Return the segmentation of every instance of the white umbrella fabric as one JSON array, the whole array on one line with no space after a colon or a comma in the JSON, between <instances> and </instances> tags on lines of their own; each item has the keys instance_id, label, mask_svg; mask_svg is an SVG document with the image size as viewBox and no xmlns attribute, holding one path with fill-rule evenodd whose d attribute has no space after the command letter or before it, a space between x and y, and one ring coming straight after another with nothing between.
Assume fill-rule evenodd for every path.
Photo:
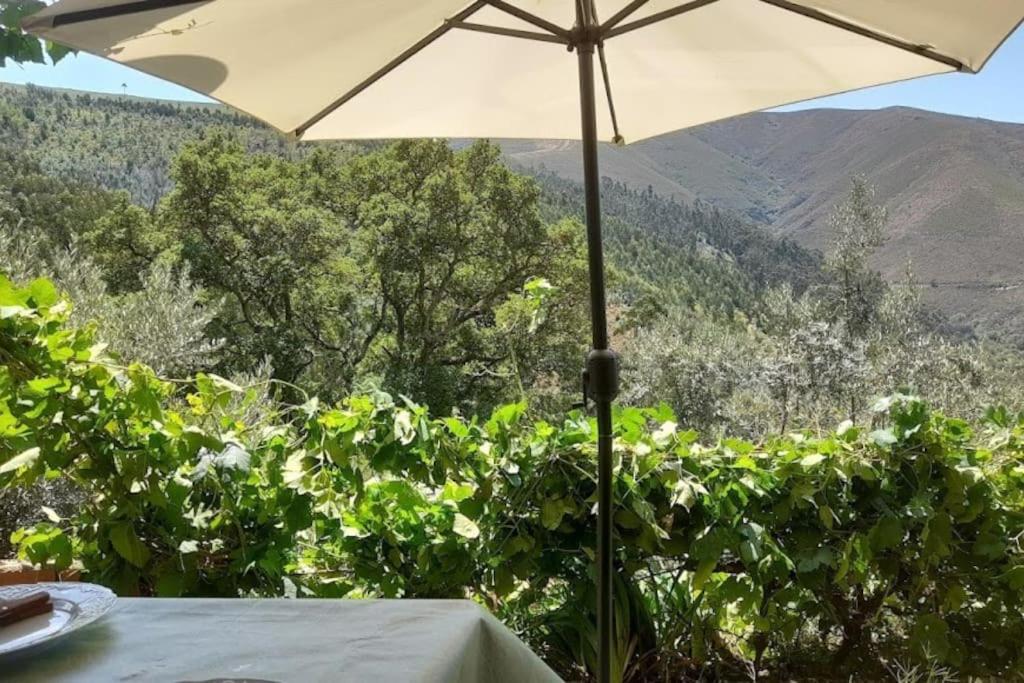
<instances>
[{"instance_id":1,"label":"white umbrella fabric","mask_svg":"<svg viewBox=\"0 0 1024 683\"><path fill-rule=\"evenodd\" d=\"M976 73L1024 18L1024 3L1014 0L466 0L62 0L29 18L23 28L34 34L118 62L200 92L250 114L303 140L426 137L582 139L590 275L593 346L583 380L598 419L598 593L599 681L610 680L612 542L612 403L618 387L618 360L608 341L601 232L597 140L624 143L756 110L879 84L947 72Z\"/></svg>"},{"instance_id":2,"label":"white umbrella fabric","mask_svg":"<svg viewBox=\"0 0 1024 683\"><path fill-rule=\"evenodd\" d=\"M515 3L457 0L148 0L63 0L28 20L27 30L186 86L247 112L281 130L307 139L433 137L580 138L576 60L566 58L565 46L574 42L575 0L509 0ZM591 38L603 42L620 131L628 142L754 110L901 79L953 71L976 72L1024 14L1020 3L1013 0L693 0L598 0L602 23ZM607 106L599 108L598 137L610 141L616 133ZM485 26L536 40L498 40Z\"/></svg>"}]
</instances>

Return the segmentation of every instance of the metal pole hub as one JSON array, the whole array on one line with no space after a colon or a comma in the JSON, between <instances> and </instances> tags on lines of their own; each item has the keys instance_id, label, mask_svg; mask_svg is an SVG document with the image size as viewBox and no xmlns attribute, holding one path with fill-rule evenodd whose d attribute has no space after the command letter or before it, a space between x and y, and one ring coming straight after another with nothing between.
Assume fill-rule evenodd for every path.
<instances>
[{"instance_id":1,"label":"metal pole hub","mask_svg":"<svg viewBox=\"0 0 1024 683\"><path fill-rule=\"evenodd\" d=\"M619 389L619 357L617 353L609 348L604 349L593 349L588 353L586 365L586 383L587 397L597 402L611 402L617 397Z\"/></svg>"}]
</instances>

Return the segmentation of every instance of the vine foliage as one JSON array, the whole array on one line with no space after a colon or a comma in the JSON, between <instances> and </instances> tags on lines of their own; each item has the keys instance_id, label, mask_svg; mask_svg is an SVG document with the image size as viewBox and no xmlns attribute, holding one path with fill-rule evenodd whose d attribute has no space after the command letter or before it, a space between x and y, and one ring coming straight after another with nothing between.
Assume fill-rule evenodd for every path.
<instances>
[{"instance_id":1,"label":"vine foliage","mask_svg":"<svg viewBox=\"0 0 1024 683\"><path fill-rule=\"evenodd\" d=\"M45 521L12 534L24 558L61 567L80 561L88 579L114 587L122 595L194 596L471 597L498 613L568 677L593 663L592 575L595 442L593 421L576 412L559 425L532 419L525 403L503 405L487 417L432 417L425 407L383 394L355 395L329 406L311 398L289 409L250 410L264 393L206 373L178 383L159 378L144 365L122 366L95 341L92 329L66 326L69 305L45 279L20 288L0 277L0 490L65 477L87 494L81 507L67 517L45 509ZM668 408L622 409L616 418L617 663L624 679L645 680L667 671L751 668L791 673L813 666L852 671L899 661L933 662L970 675L1005 676L1019 670L1024 588L1024 420L995 409L979 428L936 413L912 397L899 395L877 402L872 426L845 423L822 437L799 431L757 443L728 438L710 445L679 425Z\"/></svg>"}]
</instances>

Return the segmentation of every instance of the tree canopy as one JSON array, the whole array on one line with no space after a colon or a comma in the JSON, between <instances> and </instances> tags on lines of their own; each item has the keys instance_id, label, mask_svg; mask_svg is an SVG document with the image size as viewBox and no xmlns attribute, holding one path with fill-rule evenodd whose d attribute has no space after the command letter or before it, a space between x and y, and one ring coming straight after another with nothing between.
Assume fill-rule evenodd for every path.
<instances>
[{"instance_id":1,"label":"tree canopy","mask_svg":"<svg viewBox=\"0 0 1024 683\"><path fill-rule=\"evenodd\" d=\"M576 375L563 364L577 361L583 347L585 276L579 225L571 221L547 223L540 217L538 184L507 169L494 146L481 142L457 152L439 141L401 142L353 159L322 149L295 161L271 154L250 154L230 133L216 130L184 148L170 170L174 188L151 214L119 201L90 233L91 245L115 292L137 288L139 268L163 255L186 265L197 283L227 304L211 326L211 335L225 340L222 371L238 372L269 358L277 379L336 394L367 378L397 392L429 397L432 406L467 406L466 395L485 401L509 396L507 387L530 382L542 372L559 382Z\"/></svg>"}]
</instances>

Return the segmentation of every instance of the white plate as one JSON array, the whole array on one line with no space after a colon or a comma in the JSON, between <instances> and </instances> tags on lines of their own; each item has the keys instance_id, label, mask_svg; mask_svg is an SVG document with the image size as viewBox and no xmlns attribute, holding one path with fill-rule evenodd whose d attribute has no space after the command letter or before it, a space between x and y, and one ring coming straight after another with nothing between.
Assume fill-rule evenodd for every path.
<instances>
[{"instance_id":1,"label":"white plate","mask_svg":"<svg viewBox=\"0 0 1024 683\"><path fill-rule=\"evenodd\" d=\"M54 608L51 613L36 616L6 627L0 627L0 657L23 651L63 637L100 618L114 606L117 598L109 589L92 584L68 582L13 585L0 587L0 599L12 599L21 597L42 589L49 593Z\"/></svg>"}]
</instances>

